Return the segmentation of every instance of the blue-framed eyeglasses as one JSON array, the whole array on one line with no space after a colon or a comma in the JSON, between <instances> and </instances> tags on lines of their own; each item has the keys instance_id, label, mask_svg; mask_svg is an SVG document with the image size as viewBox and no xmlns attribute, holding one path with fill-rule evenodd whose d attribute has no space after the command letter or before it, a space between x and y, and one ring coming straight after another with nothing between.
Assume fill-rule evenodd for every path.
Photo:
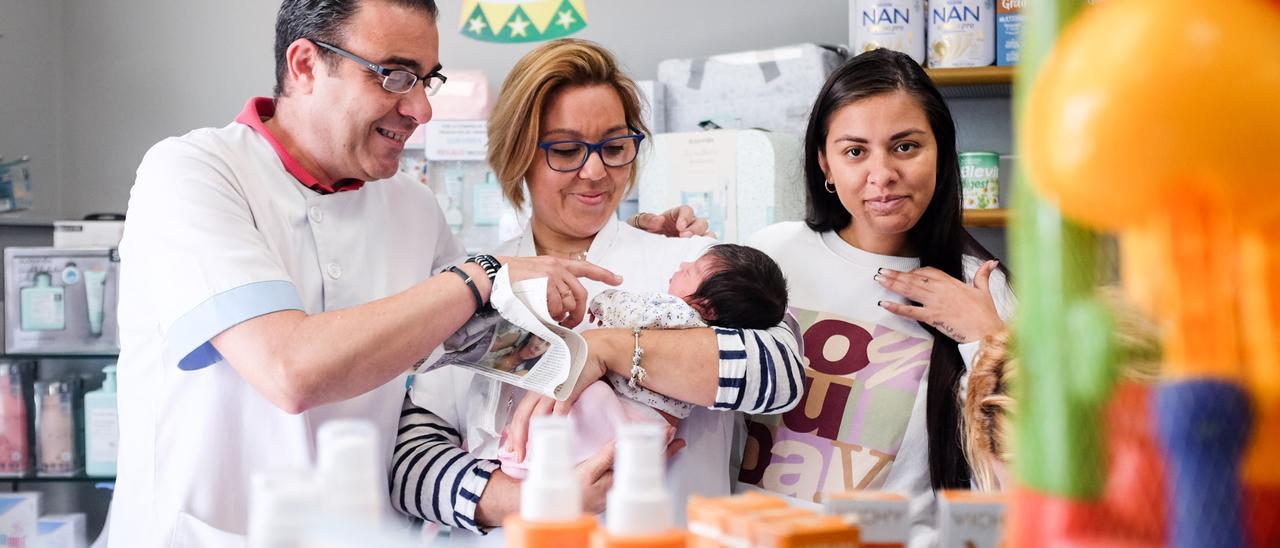
<instances>
[{"instance_id":1,"label":"blue-framed eyeglasses","mask_svg":"<svg viewBox=\"0 0 1280 548\"><path fill-rule=\"evenodd\" d=\"M421 76L404 69L393 69L384 67L331 44L315 40L310 40L317 45L364 66L369 70L382 76L382 87L389 92L400 94L408 93L419 81L423 81L427 95L434 95L448 79L438 71L442 68L439 65L427 74Z\"/></svg>"},{"instance_id":2,"label":"blue-framed eyeglasses","mask_svg":"<svg viewBox=\"0 0 1280 548\"><path fill-rule=\"evenodd\" d=\"M596 143L590 143L574 140L566 140L541 142L537 145L544 150L548 166L553 170L560 172L575 172L583 167L592 153L598 154L606 167L623 167L632 163L637 158L639 146L645 136L637 133L609 138Z\"/></svg>"}]
</instances>

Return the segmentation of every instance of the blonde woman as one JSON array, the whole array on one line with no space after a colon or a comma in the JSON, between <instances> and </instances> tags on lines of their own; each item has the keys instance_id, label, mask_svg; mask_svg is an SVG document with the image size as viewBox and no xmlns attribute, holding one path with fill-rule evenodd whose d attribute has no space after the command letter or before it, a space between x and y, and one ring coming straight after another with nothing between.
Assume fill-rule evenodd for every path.
<instances>
[{"instance_id":1,"label":"blonde woman","mask_svg":"<svg viewBox=\"0 0 1280 548\"><path fill-rule=\"evenodd\" d=\"M697 259L714 241L708 238L673 239L650 234L615 219L614 210L636 180L636 157L649 132L640 117L641 102L633 80L620 71L611 53L592 42L566 39L547 43L519 60L503 85L489 123L489 159L511 205L522 206L527 189L532 214L524 233L492 252L499 255L584 259L622 276L621 290L663 291L681 263ZM668 485L681 506L689 494L728 495L732 478L729 462L735 411L778 414L794 407L804 384L795 332L785 324L767 330L703 329L643 332L639 339L647 374L641 386L658 394L697 406L680 425L675 436L686 444L669 462ZM546 404L513 388L451 367L428 372L406 401L392 464L392 505L410 515L473 532L484 532L517 510L520 484L497 469L499 435L514 417ZM610 374L629 376L635 341L629 329L596 329L583 332L591 350L579 388ZM608 447L578 466L587 512L602 512L611 476L612 453ZM588 301L606 286L585 280ZM483 541L501 545L500 535L492 535ZM475 538L459 532L453 542Z\"/></svg>"}]
</instances>

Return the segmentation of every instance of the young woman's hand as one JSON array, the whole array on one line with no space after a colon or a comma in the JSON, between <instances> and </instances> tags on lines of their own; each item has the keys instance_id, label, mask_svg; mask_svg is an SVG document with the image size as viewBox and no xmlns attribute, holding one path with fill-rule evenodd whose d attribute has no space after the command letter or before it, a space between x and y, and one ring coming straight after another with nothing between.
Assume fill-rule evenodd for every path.
<instances>
[{"instance_id":1,"label":"young woman's hand","mask_svg":"<svg viewBox=\"0 0 1280 548\"><path fill-rule=\"evenodd\" d=\"M972 285L956 279L935 268L930 267L920 268L907 273L881 268L875 278L883 287L920 304L914 305L883 301L877 304L892 313L930 325L958 343L966 343L980 340L1005 328L996 308L989 286L990 275L999 264L993 260L982 264L977 271Z\"/></svg>"}]
</instances>

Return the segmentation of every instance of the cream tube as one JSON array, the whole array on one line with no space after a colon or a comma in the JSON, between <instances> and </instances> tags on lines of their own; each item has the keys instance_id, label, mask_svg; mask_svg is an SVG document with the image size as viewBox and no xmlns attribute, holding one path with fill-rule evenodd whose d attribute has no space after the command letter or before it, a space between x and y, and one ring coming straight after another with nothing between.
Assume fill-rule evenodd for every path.
<instances>
[{"instance_id":1,"label":"cream tube","mask_svg":"<svg viewBox=\"0 0 1280 548\"><path fill-rule=\"evenodd\" d=\"M104 296L107 272L103 269L84 270L83 275L85 287L90 333L94 336L101 336L103 327L104 315Z\"/></svg>"}]
</instances>

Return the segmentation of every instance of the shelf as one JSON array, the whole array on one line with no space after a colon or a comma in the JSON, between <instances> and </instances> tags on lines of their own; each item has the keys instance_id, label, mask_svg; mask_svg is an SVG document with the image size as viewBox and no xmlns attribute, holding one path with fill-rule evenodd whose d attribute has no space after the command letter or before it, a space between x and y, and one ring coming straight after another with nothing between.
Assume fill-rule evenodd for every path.
<instances>
[{"instance_id":1,"label":"shelf","mask_svg":"<svg viewBox=\"0 0 1280 548\"><path fill-rule=\"evenodd\" d=\"M926 69L927 73L944 96L948 98L1005 97L1010 97L1015 66L987 66L981 67Z\"/></svg>"},{"instance_id":2,"label":"shelf","mask_svg":"<svg viewBox=\"0 0 1280 548\"><path fill-rule=\"evenodd\" d=\"M117 479L113 477L68 476L25 476L23 477L0 477L0 483L114 483Z\"/></svg>"},{"instance_id":3,"label":"shelf","mask_svg":"<svg viewBox=\"0 0 1280 548\"><path fill-rule=\"evenodd\" d=\"M1012 84L1015 66L987 66L981 67L926 69L926 71L937 87L958 86Z\"/></svg>"},{"instance_id":4,"label":"shelf","mask_svg":"<svg viewBox=\"0 0 1280 548\"><path fill-rule=\"evenodd\" d=\"M967 209L963 210L963 223L966 227L977 228L1001 228L1007 225L1009 210L1002 208L996 209Z\"/></svg>"}]
</instances>

